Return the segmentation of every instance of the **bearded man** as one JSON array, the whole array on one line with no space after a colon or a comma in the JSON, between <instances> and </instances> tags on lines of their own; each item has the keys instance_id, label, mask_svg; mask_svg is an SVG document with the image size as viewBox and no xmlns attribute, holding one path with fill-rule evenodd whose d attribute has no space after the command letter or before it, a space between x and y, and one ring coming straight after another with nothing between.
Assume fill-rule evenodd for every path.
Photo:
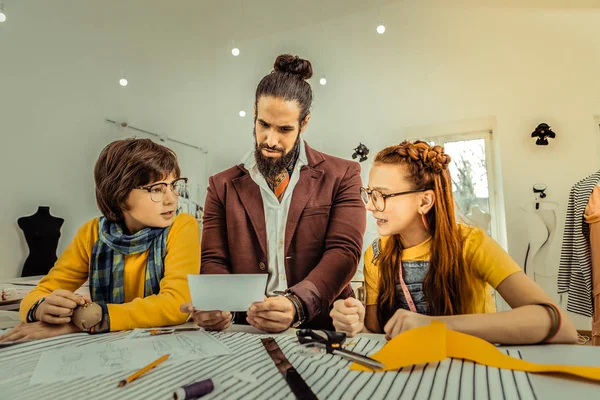
<instances>
[{"instance_id":1,"label":"bearded man","mask_svg":"<svg viewBox=\"0 0 600 400\"><path fill-rule=\"evenodd\" d=\"M254 130L255 146L240 163L210 178L204 212L201 251L201 274L268 274L264 301L252 305L245 313L233 313L227 310L196 310L190 303L182 305L181 310L190 313L197 324L208 330L223 330L233 322L251 325L262 331L279 332L292 328L334 329L329 313L333 301L354 295L349 284L359 263L366 224L365 209L360 196L361 181L359 164L319 152L308 146L301 138L308 125L312 100L312 90L307 80L313 75L310 62L291 55L281 55L276 60L273 71L261 80L256 90L254 112Z\"/></svg>"}]
</instances>

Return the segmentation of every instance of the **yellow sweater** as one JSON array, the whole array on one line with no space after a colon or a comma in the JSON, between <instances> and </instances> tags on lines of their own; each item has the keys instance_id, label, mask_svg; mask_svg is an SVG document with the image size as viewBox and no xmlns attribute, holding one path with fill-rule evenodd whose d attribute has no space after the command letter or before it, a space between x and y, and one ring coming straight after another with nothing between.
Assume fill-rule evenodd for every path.
<instances>
[{"instance_id":1,"label":"yellow sweater","mask_svg":"<svg viewBox=\"0 0 600 400\"><path fill-rule=\"evenodd\" d=\"M476 275L471 281L474 293L473 304L471 308L476 313L490 313L496 311L489 287L497 288L504 279L521 270L512 258L504 251L502 247L480 229L458 223L458 230L463 242L463 255L465 262L471 266ZM408 287L415 303L424 303L425 299L422 292L422 279L429 266L429 262L431 255L431 237L424 242L414 247L404 249L402 253L403 271L403 277L407 281L406 273L415 276L415 282L411 286L407 280ZM380 275L379 266L374 260L374 246L370 246L364 254L364 272L366 292L366 305L376 305L379 294L379 283ZM388 237L381 237L378 243L380 249L388 241ZM407 267L412 270L407 272ZM423 270L418 272L419 267Z\"/></svg>"},{"instance_id":2,"label":"yellow sweater","mask_svg":"<svg viewBox=\"0 0 600 400\"><path fill-rule=\"evenodd\" d=\"M180 304L191 301L187 279L187 274L200 274L200 229L197 221L190 214L179 214L175 219L167 236L166 253L164 264L164 276L160 283L160 293L144 298L145 271L149 250L143 253L125 256L124 274L123 279L125 302L121 304L107 304L110 321L110 330L115 331L183 324L188 316L179 311ZM40 282L37 287L22 300L20 308L21 321L26 321L27 313L34 303L57 289L76 291L88 278L91 255L93 247L98 238L98 219L96 218L82 226L73 240L57 261L48 274Z\"/></svg>"}]
</instances>

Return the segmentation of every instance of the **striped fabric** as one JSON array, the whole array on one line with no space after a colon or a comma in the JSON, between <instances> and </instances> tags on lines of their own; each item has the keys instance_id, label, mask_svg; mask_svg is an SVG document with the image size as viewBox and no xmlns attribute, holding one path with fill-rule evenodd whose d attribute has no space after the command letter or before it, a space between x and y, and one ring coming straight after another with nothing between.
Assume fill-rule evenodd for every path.
<instances>
[{"instance_id":1,"label":"striped fabric","mask_svg":"<svg viewBox=\"0 0 600 400\"><path fill-rule=\"evenodd\" d=\"M41 352L66 346L74 346L118 340L127 336L128 332L100 335L77 334L23 344L0 350L0 399L33 399L42 398L57 399L96 398L100 392L103 398L124 400L145 399L170 399L175 389L192 382L208 378L215 382L215 391L202 399L267 399L272 400L293 398L292 393L260 342L260 338L270 336L241 333L210 333L229 347L235 355L178 364L163 365L125 388L116 388L117 382L124 377L122 373L82 380L44 385L29 386L29 381ZM275 338L286 356L320 399L505 399L538 400L528 373L486 367L462 360L447 360L429 365L406 368L397 372L369 373L350 371L346 360L330 355L308 356L293 336L280 335ZM365 354L371 354L382 346L382 342L365 338L352 339L349 349ZM250 372L258 381L250 384L239 381L231 376L238 371ZM522 358L518 350L505 350L508 355Z\"/></svg>"},{"instance_id":2,"label":"striped fabric","mask_svg":"<svg viewBox=\"0 0 600 400\"><path fill-rule=\"evenodd\" d=\"M584 222L584 212L594 187L600 182L600 170L575 184L570 192L567 210L558 277L558 293L568 293L567 310L591 318L593 314L592 291L592 265L589 232L589 225Z\"/></svg>"}]
</instances>

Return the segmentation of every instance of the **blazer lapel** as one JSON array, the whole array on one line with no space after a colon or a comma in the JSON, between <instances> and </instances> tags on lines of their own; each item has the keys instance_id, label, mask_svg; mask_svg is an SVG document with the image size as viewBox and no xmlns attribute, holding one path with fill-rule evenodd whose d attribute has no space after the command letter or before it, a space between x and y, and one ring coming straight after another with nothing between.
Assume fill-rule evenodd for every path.
<instances>
[{"instance_id":1,"label":"blazer lapel","mask_svg":"<svg viewBox=\"0 0 600 400\"><path fill-rule=\"evenodd\" d=\"M308 202L313 195L323 176L323 171L317 170L309 166L303 166L300 171L300 175L299 180L294 188L286 225L285 236L285 254L287 254L294 233L298 224L301 215Z\"/></svg>"},{"instance_id":2,"label":"blazer lapel","mask_svg":"<svg viewBox=\"0 0 600 400\"><path fill-rule=\"evenodd\" d=\"M264 209L260 188L252 179L249 174L247 174L239 178L233 180L233 185L253 226L259 241L262 250L264 254L267 254L266 238L267 236Z\"/></svg>"}]
</instances>

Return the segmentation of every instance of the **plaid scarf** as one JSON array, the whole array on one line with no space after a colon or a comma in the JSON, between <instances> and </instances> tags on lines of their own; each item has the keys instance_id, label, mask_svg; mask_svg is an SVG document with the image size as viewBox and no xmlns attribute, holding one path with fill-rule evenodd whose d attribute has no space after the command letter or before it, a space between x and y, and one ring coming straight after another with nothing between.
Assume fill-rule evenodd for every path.
<instances>
[{"instance_id":1,"label":"plaid scarf","mask_svg":"<svg viewBox=\"0 0 600 400\"><path fill-rule=\"evenodd\" d=\"M290 160L289 164L278 173L272 181L267 181L269 186L279 201L280 203L282 200L286 189L289 184L291 177L293 171L296 163L299 157L300 150L300 146L298 146L295 153L294 157Z\"/></svg>"},{"instance_id":2,"label":"plaid scarf","mask_svg":"<svg viewBox=\"0 0 600 400\"><path fill-rule=\"evenodd\" d=\"M143 253L150 248L146 267L144 291L144 297L160 293L160 281L164 275L164 259L166 251L166 239L170 227L164 228L145 228L133 235L125 235L121 224L109 221L102 216L99 220L99 238L94 245L91 256L89 286L92 301L116 304L124 303L123 275L124 269L124 259L126 255Z\"/></svg>"}]
</instances>

